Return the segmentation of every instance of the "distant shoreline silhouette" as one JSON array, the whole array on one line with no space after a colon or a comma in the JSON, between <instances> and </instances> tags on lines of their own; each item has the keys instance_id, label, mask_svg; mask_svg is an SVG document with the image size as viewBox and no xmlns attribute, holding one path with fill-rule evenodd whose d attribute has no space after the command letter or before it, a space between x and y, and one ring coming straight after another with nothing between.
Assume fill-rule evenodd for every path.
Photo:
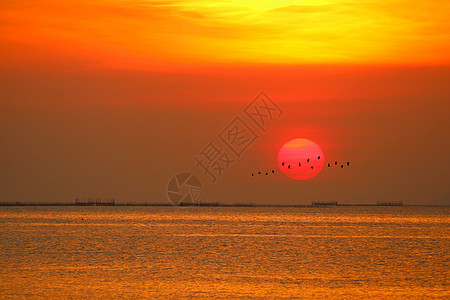
<instances>
[{"instance_id":1,"label":"distant shoreline silhouette","mask_svg":"<svg viewBox=\"0 0 450 300\"><path fill-rule=\"evenodd\" d=\"M267 204L245 203L235 203L205 202L201 202L194 206L217 207L338 207L372 206L375 207L398 206L402 207L409 206L419 206L442 207L450 207L448 204L405 204L402 202L389 202L379 201L376 203L366 203L368 204L360 203L356 204L336 203L333 201L326 202L325 200L324 205L319 204L322 202L317 202L314 204ZM0 206L49 206L68 206L81 207L73 203L47 203L39 202L41 203L19 202L0 202ZM127 206L175 206L170 203L115 203L114 205L104 206L100 206L106 209L114 207ZM327 205L325 204L333 202L333 205ZM91 207L89 206L81 206L83 207ZM180 206L184 206L182 203ZM189 206L193 206L191 203Z\"/></svg>"}]
</instances>

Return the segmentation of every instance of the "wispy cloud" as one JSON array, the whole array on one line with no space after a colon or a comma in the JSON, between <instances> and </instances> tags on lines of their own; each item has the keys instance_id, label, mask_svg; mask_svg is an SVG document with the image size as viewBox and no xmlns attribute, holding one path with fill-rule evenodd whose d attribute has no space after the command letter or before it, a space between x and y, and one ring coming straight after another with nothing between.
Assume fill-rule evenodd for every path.
<instances>
[{"instance_id":1,"label":"wispy cloud","mask_svg":"<svg viewBox=\"0 0 450 300\"><path fill-rule=\"evenodd\" d=\"M2 43L18 42L41 47L59 49L73 53L99 55L105 64L134 65L152 65L160 63L251 63L302 64L320 63L395 64L450 64L448 55L450 44L450 22L445 14L450 8L450 1L424 2L400 0L362 1L351 0L343 1L284 1L257 0L237 1L213 1L191 0L169 1L113 1L109 0L87 1L39 1L22 0L13 2L7 1L0 4L0 39Z\"/></svg>"}]
</instances>

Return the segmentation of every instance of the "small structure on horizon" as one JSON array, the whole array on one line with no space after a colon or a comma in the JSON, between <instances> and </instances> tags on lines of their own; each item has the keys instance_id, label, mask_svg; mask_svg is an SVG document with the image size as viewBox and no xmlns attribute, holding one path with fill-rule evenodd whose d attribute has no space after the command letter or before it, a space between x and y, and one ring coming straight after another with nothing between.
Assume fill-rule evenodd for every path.
<instances>
[{"instance_id":1,"label":"small structure on horizon","mask_svg":"<svg viewBox=\"0 0 450 300\"><path fill-rule=\"evenodd\" d=\"M313 201L312 204L312 206L337 206L338 204L338 202L336 201L324 202L326 201L318 201L320 202Z\"/></svg>"},{"instance_id":2,"label":"small structure on horizon","mask_svg":"<svg viewBox=\"0 0 450 300\"><path fill-rule=\"evenodd\" d=\"M96 198L98 199L90 198L85 198L81 199L77 198L76 200L75 198L75 205L82 206L114 206L115 204L115 200L114 198L108 199Z\"/></svg>"},{"instance_id":3,"label":"small structure on horizon","mask_svg":"<svg viewBox=\"0 0 450 300\"><path fill-rule=\"evenodd\" d=\"M403 202L401 201L393 202L377 201L377 206L403 206Z\"/></svg>"}]
</instances>

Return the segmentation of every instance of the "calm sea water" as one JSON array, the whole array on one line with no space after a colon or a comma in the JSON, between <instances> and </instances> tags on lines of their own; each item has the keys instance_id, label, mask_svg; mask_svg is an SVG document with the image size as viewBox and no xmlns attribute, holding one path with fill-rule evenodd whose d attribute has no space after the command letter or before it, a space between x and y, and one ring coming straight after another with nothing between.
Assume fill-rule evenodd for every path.
<instances>
[{"instance_id":1,"label":"calm sea water","mask_svg":"<svg viewBox=\"0 0 450 300\"><path fill-rule=\"evenodd\" d=\"M414 299L449 298L450 207L348 207L314 208L138 207L0 207L0 299L11 299L28 297L36 299L149 298L173 299L186 298L259 299L289 298L308 299L338 298L345 299L405 298Z\"/></svg>"}]
</instances>

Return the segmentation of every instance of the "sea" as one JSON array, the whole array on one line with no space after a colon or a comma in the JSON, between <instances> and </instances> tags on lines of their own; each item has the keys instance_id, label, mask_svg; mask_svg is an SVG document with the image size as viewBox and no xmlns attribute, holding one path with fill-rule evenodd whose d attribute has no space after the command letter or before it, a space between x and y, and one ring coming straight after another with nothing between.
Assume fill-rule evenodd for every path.
<instances>
[{"instance_id":1,"label":"sea","mask_svg":"<svg viewBox=\"0 0 450 300\"><path fill-rule=\"evenodd\" d=\"M450 273L450 207L402 206L395 207L361 206L309 207L250 207L92 206L12 206L0 208L0 299L450 299L449 285Z\"/></svg>"}]
</instances>

